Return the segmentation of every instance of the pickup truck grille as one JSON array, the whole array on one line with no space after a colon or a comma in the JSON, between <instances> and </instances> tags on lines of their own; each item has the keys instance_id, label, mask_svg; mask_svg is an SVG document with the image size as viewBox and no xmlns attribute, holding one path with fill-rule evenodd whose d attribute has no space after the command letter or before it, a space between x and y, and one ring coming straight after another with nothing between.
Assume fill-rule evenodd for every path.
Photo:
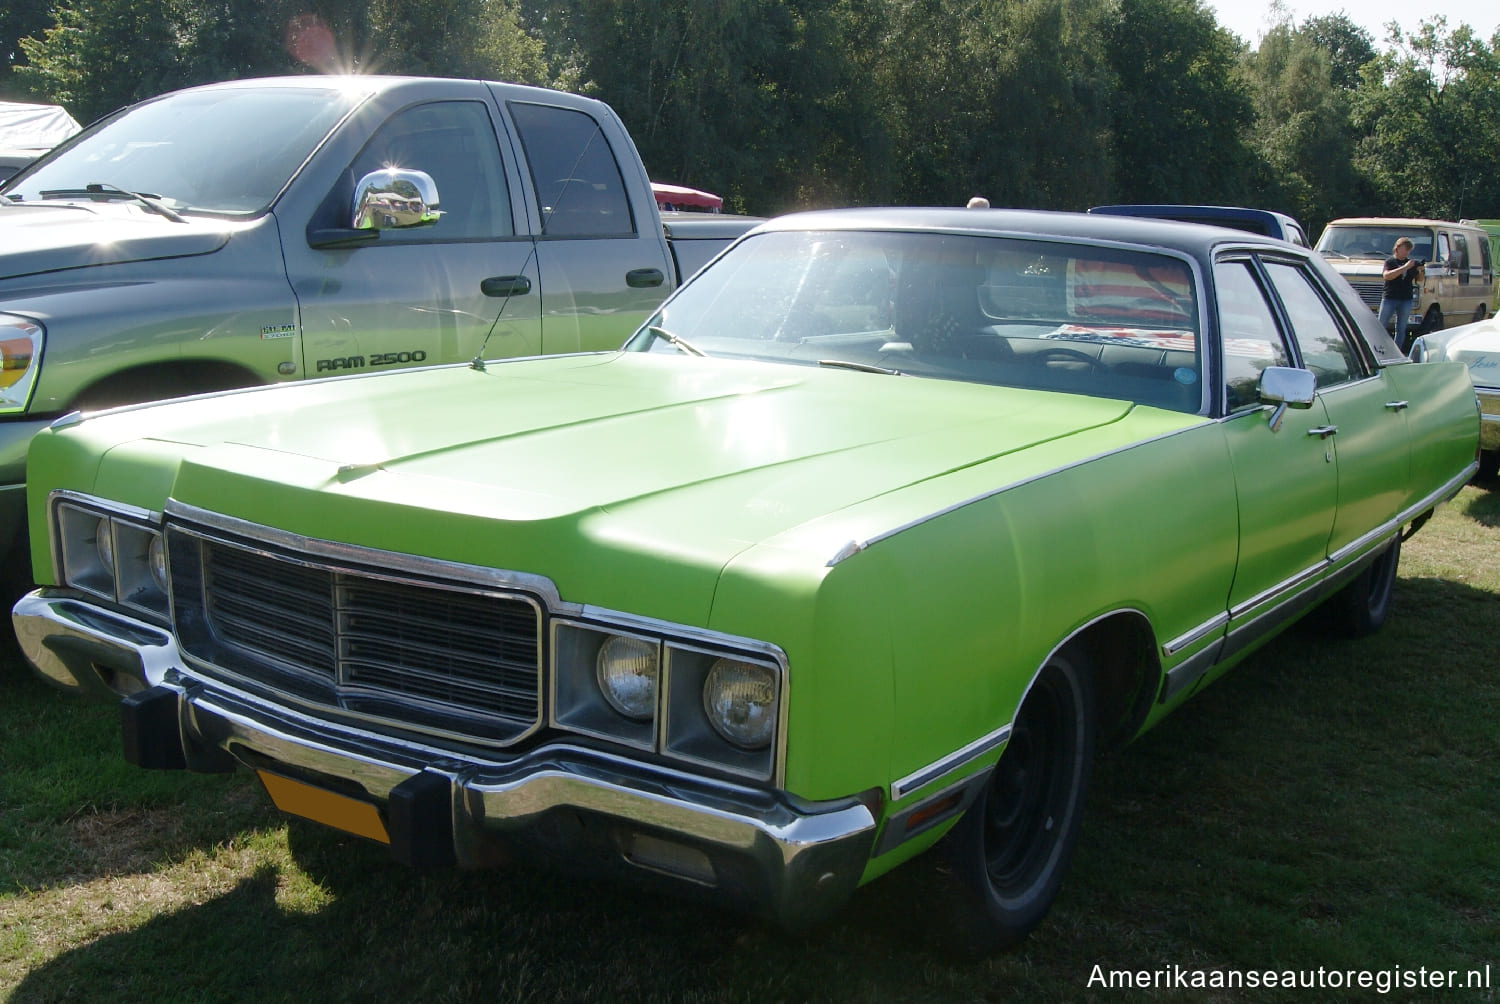
<instances>
[{"instance_id":1,"label":"pickup truck grille","mask_svg":"<svg viewBox=\"0 0 1500 1004\"><path fill-rule=\"evenodd\" d=\"M1350 278L1349 282L1364 302L1373 309L1378 310L1383 293L1383 281L1377 278L1373 279Z\"/></svg>"},{"instance_id":2,"label":"pickup truck grille","mask_svg":"<svg viewBox=\"0 0 1500 1004\"><path fill-rule=\"evenodd\" d=\"M541 605L529 596L457 582L416 579L350 563L345 565L252 541L173 526L168 535L175 626L185 654L201 662L204 672L272 690L300 701L343 711L400 729L500 744L520 738L539 724L541 709Z\"/></svg>"}]
</instances>

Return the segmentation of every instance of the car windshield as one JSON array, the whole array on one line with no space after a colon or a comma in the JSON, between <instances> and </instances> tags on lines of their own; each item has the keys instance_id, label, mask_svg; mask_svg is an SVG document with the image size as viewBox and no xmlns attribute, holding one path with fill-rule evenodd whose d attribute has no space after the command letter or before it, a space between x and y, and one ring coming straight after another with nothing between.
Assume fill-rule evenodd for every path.
<instances>
[{"instance_id":1,"label":"car windshield","mask_svg":"<svg viewBox=\"0 0 1500 1004\"><path fill-rule=\"evenodd\" d=\"M745 239L687 285L626 346L637 351L696 353L1080 393L1193 412L1201 406L1201 339L1194 275L1186 260L1161 254L1049 240L925 233L919 232L769 232Z\"/></svg>"},{"instance_id":2,"label":"car windshield","mask_svg":"<svg viewBox=\"0 0 1500 1004\"><path fill-rule=\"evenodd\" d=\"M251 216L264 212L319 143L364 94L335 88L232 88L179 92L131 108L88 129L52 160L28 174L12 180L4 195L26 203L67 199L128 199L131 193L145 194L179 213L197 212Z\"/></svg>"},{"instance_id":3,"label":"car windshield","mask_svg":"<svg viewBox=\"0 0 1500 1004\"><path fill-rule=\"evenodd\" d=\"M1406 237L1414 242L1411 257L1432 260L1432 233L1424 228L1383 225L1367 226L1328 226L1319 239L1317 250L1332 258L1373 258L1383 260L1389 258L1398 239Z\"/></svg>"}]
</instances>

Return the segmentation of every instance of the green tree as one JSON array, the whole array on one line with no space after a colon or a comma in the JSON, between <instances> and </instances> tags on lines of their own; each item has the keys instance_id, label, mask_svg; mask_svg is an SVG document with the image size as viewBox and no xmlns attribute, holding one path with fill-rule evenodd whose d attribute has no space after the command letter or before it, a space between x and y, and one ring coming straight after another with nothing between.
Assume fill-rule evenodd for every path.
<instances>
[{"instance_id":1,"label":"green tree","mask_svg":"<svg viewBox=\"0 0 1500 1004\"><path fill-rule=\"evenodd\" d=\"M1296 216L1315 236L1331 217L1370 211L1370 193L1354 166L1356 137L1350 119L1350 94L1332 84L1332 58L1315 30L1293 28L1289 17L1266 32L1256 50L1244 56L1245 75L1252 89L1256 119L1251 141L1268 173L1260 192L1263 204Z\"/></svg>"},{"instance_id":2,"label":"green tree","mask_svg":"<svg viewBox=\"0 0 1500 1004\"><path fill-rule=\"evenodd\" d=\"M12 72L15 65L24 59L20 44L21 39L40 33L52 22L50 11L52 6L51 0L7 0L0 8L0 99L22 100L30 96L20 82L13 79Z\"/></svg>"},{"instance_id":3,"label":"green tree","mask_svg":"<svg viewBox=\"0 0 1500 1004\"><path fill-rule=\"evenodd\" d=\"M1267 174L1245 138L1254 123L1254 111L1247 86L1237 71L1241 45L1233 34L1221 28L1200 0L1121 0L1119 18L1107 38L1117 83L1113 102L1117 198L1133 201L1240 203L1253 200Z\"/></svg>"},{"instance_id":4,"label":"green tree","mask_svg":"<svg viewBox=\"0 0 1500 1004\"><path fill-rule=\"evenodd\" d=\"M1299 30L1329 57L1329 82L1335 87L1344 90L1352 90L1358 87L1363 66L1375 58L1377 54L1372 37L1367 31L1350 20L1346 14L1337 14L1307 18Z\"/></svg>"},{"instance_id":5,"label":"green tree","mask_svg":"<svg viewBox=\"0 0 1500 1004\"><path fill-rule=\"evenodd\" d=\"M1394 215L1446 218L1492 214L1498 209L1493 193L1500 189L1500 58L1495 43L1486 43L1466 25L1450 30L1444 17L1423 21L1414 35L1393 31L1390 49L1365 67L1354 103L1354 122L1362 135L1357 149L1356 164L1372 181L1385 211Z\"/></svg>"}]
</instances>

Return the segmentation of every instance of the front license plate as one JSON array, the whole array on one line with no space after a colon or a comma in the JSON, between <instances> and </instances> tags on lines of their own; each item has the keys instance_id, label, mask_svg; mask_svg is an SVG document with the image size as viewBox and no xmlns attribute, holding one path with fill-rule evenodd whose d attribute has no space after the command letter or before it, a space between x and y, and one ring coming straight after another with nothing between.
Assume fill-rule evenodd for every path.
<instances>
[{"instance_id":1,"label":"front license plate","mask_svg":"<svg viewBox=\"0 0 1500 1004\"><path fill-rule=\"evenodd\" d=\"M374 805L261 770L257 774L276 807L286 813L299 816L356 835L386 844L390 844L390 837L377 809Z\"/></svg>"}]
</instances>

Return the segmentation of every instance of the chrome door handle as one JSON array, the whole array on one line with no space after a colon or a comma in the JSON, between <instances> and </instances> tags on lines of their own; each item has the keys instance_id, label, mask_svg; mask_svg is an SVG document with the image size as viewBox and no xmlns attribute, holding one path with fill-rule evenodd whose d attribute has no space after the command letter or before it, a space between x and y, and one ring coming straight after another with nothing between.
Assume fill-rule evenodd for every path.
<instances>
[{"instance_id":1,"label":"chrome door handle","mask_svg":"<svg viewBox=\"0 0 1500 1004\"><path fill-rule=\"evenodd\" d=\"M1307 436L1316 436L1320 438L1325 439L1336 434L1338 430L1336 426L1326 426L1316 427L1308 430Z\"/></svg>"},{"instance_id":2,"label":"chrome door handle","mask_svg":"<svg viewBox=\"0 0 1500 1004\"><path fill-rule=\"evenodd\" d=\"M1397 412L1404 410L1409 406L1407 401L1403 400L1391 401L1386 403L1385 407Z\"/></svg>"}]
</instances>

